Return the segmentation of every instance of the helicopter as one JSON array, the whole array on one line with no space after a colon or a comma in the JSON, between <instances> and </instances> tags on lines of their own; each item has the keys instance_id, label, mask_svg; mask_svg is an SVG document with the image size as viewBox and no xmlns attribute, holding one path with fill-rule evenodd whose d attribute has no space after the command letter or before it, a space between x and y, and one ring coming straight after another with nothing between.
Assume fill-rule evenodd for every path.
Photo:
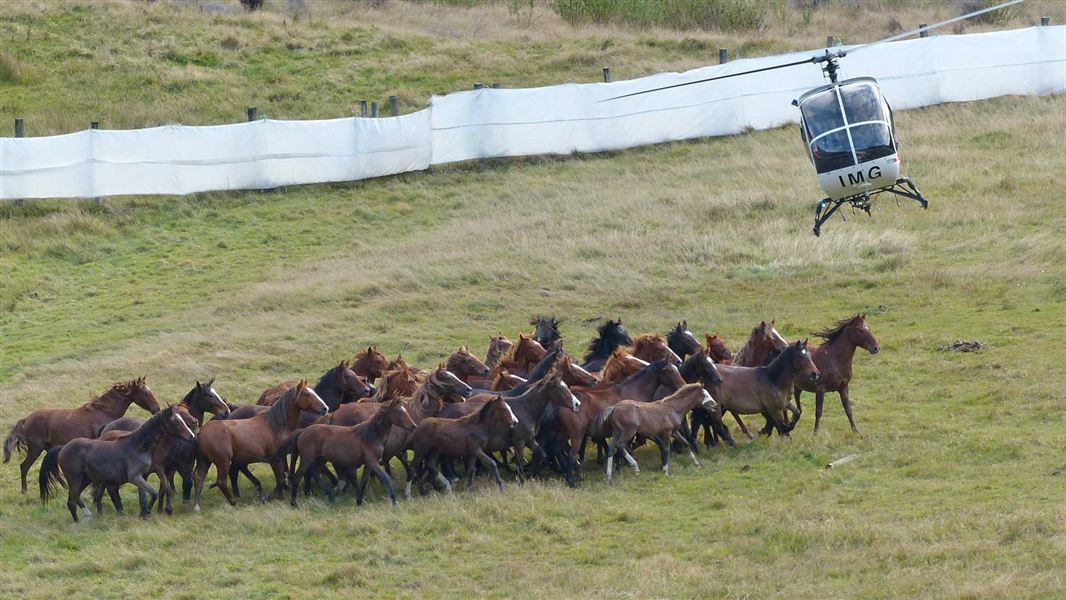
<instances>
[{"instance_id":1,"label":"helicopter","mask_svg":"<svg viewBox=\"0 0 1066 600\"><path fill-rule=\"evenodd\" d=\"M847 205L870 214L873 199L884 192L916 201L923 209L928 208L928 201L909 178L901 175L901 162L892 111L874 77L860 77L838 80L839 60L849 55L880 44L899 40L1020 3L1025 0L1010 1L850 49L829 50L807 59L630 93L601 100L608 101L685 86L808 64L819 64L829 83L807 91L792 102L800 111L800 133L823 192L828 196L816 203L813 234L820 237L822 226L842 207Z\"/></svg>"}]
</instances>

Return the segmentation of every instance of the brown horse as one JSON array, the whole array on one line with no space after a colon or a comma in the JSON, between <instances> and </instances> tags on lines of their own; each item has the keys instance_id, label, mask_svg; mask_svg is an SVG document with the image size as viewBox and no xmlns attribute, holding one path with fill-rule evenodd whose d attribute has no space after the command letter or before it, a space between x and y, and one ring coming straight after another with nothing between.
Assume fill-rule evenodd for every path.
<instances>
[{"instance_id":1,"label":"brown horse","mask_svg":"<svg viewBox=\"0 0 1066 600\"><path fill-rule=\"evenodd\" d=\"M216 468L216 485L231 505L236 506L236 499L231 492L227 480L231 464L246 465L267 461L291 432L297 427L302 409L324 415L328 409L325 403L303 379L294 387L287 390L269 410L252 418L239 420L212 420L203 427L197 442L199 457L194 473L195 492L194 511L199 512L202 491L205 477L212 463ZM280 497L285 477L283 462L271 462L276 481L274 498Z\"/></svg>"},{"instance_id":2,"label":"brown horse","mask_svg":"<svg viewBox=\"0 0 1066 600\"><path fill-rule=\"evenodd\" d=\"M667 332L666 337L669 347L682 361L691 355L703 349L703 347L695 336L688 328L687 320L678 323L674 328Z\"/></svg>"},{"instance_id":3,"label":"brown horse","mask_svg":"<svg viewBox=\"0 0 1066 600\"><path fill-rule=\"evenodd\" d=\"M326 372L320 379L314 388L315 393L326 403L330 411L335 411L340 405L354 402L362 398L373 396L376 391L373 385L369 384L365 378L357 374L347 361L343 361L337 366ZM260 406L272 406L281 394L297 384L298 380L289 380L265 390L258 399L256 404Z\"/></svg>"},{"instance_id":4,"label":"brown horse","mask_svg":"<svg viewBox=\"0 0 1066 600\"><path fill-rule=\"evenodd\" d=\"M368 346L366 350L357 353L351 367L354 372L368 382L372 384L389 369L389 362L385 355L372 346Z\"/></svg>"},{"instance_id":5,"label":"brown horse","mask_svg":"<svg viewBox=\"0 0 1066 600\"><path fill-rule=\"evenodd\" d=\"M852 375L852 364L856 348L860 347L872 354L877 354L881 347L865 321L865 315L860 314L837 322L834 326L813 334L826 340L822 345L814 349L811 353L821 375L817 381L797 381L794 392L797 408L801 410L800 399L802 391L815 392L816 406L814 432L818 432L825 393L837 391L853 432L858 433L853 416L848 392L848 388Z\"/></svg>"},{"instance_id":6,"label":"brown horse","mask_svg":"<svg viewBox=\"0 0 1066 600\"><path fill-rule=\"evenodd\" d=\"M713 335L705 333L706 347L712 360L716 363L723 364L733 364L734 360L734 356L725 343L725 342L717 333Z\"/></svg>"},{"instance_id":7,"label":"brown horse","mask_svg":"<svg viewBox=\"0 0 1066 600\"><path fill-rule=\"evenodd\" d=\"M39 475L40 496L43 503L48 502L56 484L62 484L61 471L68 487L67 506L74 522L78 522L77 508L82 508L86 518L92 516L79 497L89 484L96 484L92 499L99 513L101 509L103 492L108 490L118 510L121 506L117 489L124 483L133 483L140 491L140 517L148 517L158 494L143 478L151 466L153 449L165 433L190 442L196 436L176 413L173 407L167 407L146 421L140 428L115 440L76 438L61 446L50 448L43 461ZM152 499L146 502L145 495Z\"/></svg>"},{"instance_id":8,"label":"brown horse","mask_svg":"<svg viewBox=\"0 0 1066 600\"><path fill-rule=\"evenodd\" d=\"M808 350L806 341L798 341L784 348L767 366L755 367L746 367L734 365L717 365L716 369L722 380L721 384L712 387L711 392L723 409L736 415L745 414L764 414L781 435L787 435L799 418L799 411L790 405L789 398L795 384L801 380L817 381L819 372ZM786 409L792 410L794 415L790 423L785 423L784 417ZM738 418L743 431L749 438L753 437Z\"/></svg>"},{"instance_id":9,"label":"brown horse","mask_svg":"<svg viewBox=\"0 0 1066 600\"><path fill-rule=\"evenodd\" d=\"M563 381L569 386L593 387L599 382L595 376L575 362L574 358L568 353L564 353L562 357L556 363L562 374Z\"/></svg>"},{"instance_id":10,"label":"brown horse","mask_svg":"<svg viewBox=\"0 0 1066 600\"><path fill-rule=\"evenodd\" d=\"M382 377L376 393L370 398L360 400L359 402L365 402L380 403L389 401L396 398L407 397L414 394L420 384L417 372L401 360L396 363L396 368L386 371Z\"/></svg>"},{"instance_id":11,"label":"brown horse","mask_svg":"<svg viewBox=\"0 0 1066 600\"><path fill-rule=\"evenodd\" d=\"M495 368L503 357L514 344L502 334L497 336L490 336L490 343L486 354L486 358L484 362L487 367L491 369Z\"/></svg>"},{"instance_id":12,"label":"brown horse","mask_svg":"<svg viewBox=\"0 0 1066 600\"><path fill-rule=\"evenodd\" d=\"M51 408L38 409L16 423L3 443L3 462L8 463L13 449L24 453L25 457L20 466L21 490L24 495L27 490L27 472L41 453L50 448L62 445L76 438L96 438L104 426L124 415L130 404L136 404L154 415L160 411L159 401L145 382L145 376L129 382L117 384L102 395L75 409Z\"/></svg>"},{"instance_id":13,"label":"brown horse","mask_svg":"<svg viewBox=\"0 0 1066 600\"><path fill-rule=\"evenodd\" d=\"M704 444L708 447L717 444L717 438L721 436L729 446L734 446L734 441L730 433L721 421L721 408L715 403L715 410L709 411L700 406L693 408L691 415L691 429L687 431L682 426L682 433L691 438L689 446L695 446L695 437L702 426L704 430ZM699 383L709 389L721 384L722 380L710 353L710 348L705 348L687 358L678 371L687 383Z\"/></svg>"},{"instance_id":14,"label":"brown horse","mask_svg":"<svg viewBox=\"0 0 1066 600\"><path fill-rule=\"evenodd\" d=\"M597 418L596 429L611 431L612 439L607 451L607 482L611 484L614 458L619 449L638 475L640 466L626 448L637 436L654 441L659 449L663 474L669 474L670 441L674 439L687 444L679 430L687 413L697 406L709 411L715 410L714 401L700 383L691 383L682 387L672 395L655 402L624 400L605 409ZM691 448L689 454L695 466L700 466Z\"/></svg>"},{"instance_id":15,"label":"brown horse","mask_svg":"<svg viewBox=\"0 0 1066 600\"><path fill-rule=\"evenodd\" d=\"M390 477L385 472L380 464L384 451L385 440L392 427L396 427L409 432L415 431L416 425L409 414L402 399L395 399L377 406L376 414L366 422L350 427L316 424L293 433L275 456L275 460L283 458L287 447L295 447L300 458L299 468L290 474L291 506L297 507L296 498L300 481L318 480L332 502L334 498L332 487L322 485L318 475L326 462L332 463L338 475L353 480L358 467L364 467L363 476L357 488L357 506L362 504L370 473L375 474L387 489L393 505L397 503L396 494Z\"/></svg>"},{"instance_id":16,"label":"brown horse","mask_svg":"<svg viewBox=\"0 0 1066 600\"><path fill-rule=\"evenodd\" d=\"M512 374L506 369L501 368L493 370L492 381L488 391L506 391L511 390L527 382L527 380Z\"/></svg>"},{"instance_id":17,"label":"brown horse","mask_svg":"<svg viewBox=\"0 0 1066 600\"><path fill-rule=\"evenodd\" d=\"M752 330L746 343L736 355L732 364L739 366L752 367L764 366L772 356L785 348L788 344L776 329L774 319L768 323L763 321Z\"/></svg>"},{"instance_id":18,"label":"brown horse","mask_svg":"<svg viewBox=\"0 0 1066 600\"><path fill-rule=\"evenodd\" d=\"M606 387L622 381L647 366L649 362L633 356L627 352L626 347L620 347L615 350L607 361L601 373L601 377L598 383L598 387Z\"/></svg>"},{"instance_id":19,"label":"brown horse","mask_svg":"<svg viewBox=\"0 0 1066 600\"><path fill-rule=\"evenodd\" d=\"M470 352L467 346L462 346L448 358L445 364L446 368L464 383L476 388L487 389L492 385L493 379L490 369L483 362Z\"/></svg>"},{"instance_id":20,"label":"brown horse","mask_svg":"<svg viewBox=\"0 0 1066 600\"><path fill-rule=\"evenodd\" d=\"M408 490L415 484L420 485L435 478L451 493L451 483L437 470L440 457L444 455L459 458L465 458L468 476L467 489L473 488L475 464L478 460L491 471L499 489L503 491L503 482L495 461L485 451L490 439L496 431L516 428L519 423L509 404L499 396L482 405L478 411L462 418L454 419L430 417L423 419L411 437L411 446L414 451L413 463L418 475L411 475L409 470Z\"/></svg>"},{"instance_id":21,"label":"brown horse","mask_svg":"<svg viewBox=\"0 0 1066 600\"><path fill-rule=\"evenodd\" d=\"M547 350L530 336L520 335L518 341L499 362L498 366L508 369L513 374L524 377L529 373L530 369L546 356Z\"/></svg>"},{"instance_id":22,"label":"brown horse","mask_svg":"<svg viewBox=\"0 0 1066 600\"><path fill-rule=\"evenodd\" d=\"M660 360L667 360L676 366L680 366L682 362L681 358L670 348L665 338L658 334L644 334L637 337L628 351L632 356L648 362L654 362Z\"/></svg>"}]
</instances>

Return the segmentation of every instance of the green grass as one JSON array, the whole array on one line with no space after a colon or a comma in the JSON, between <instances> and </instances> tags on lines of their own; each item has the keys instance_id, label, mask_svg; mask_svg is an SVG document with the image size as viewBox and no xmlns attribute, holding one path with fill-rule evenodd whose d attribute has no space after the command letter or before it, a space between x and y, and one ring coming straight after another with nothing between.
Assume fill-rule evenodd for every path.
<instances>
[{"instance_id":1,"label":"green grass","mask_svg":"<svg viewBox=\"0 0 1066 600\"><path fill-rule=\"evenodd\" d=\"M832 222L819 240L808 234L817 188L793 128L603 155L475 163L365 182L257 192L2 205L0 212L0 428L40 406L74 406L114 381L146 373L161 400L174 402L197 380L217 376L216 388L230 400L246 404L277 381L318 374L369 343L433 366L462 343L481 350L497 331L515 337L535 312L561 315L568 348L581 349L597 318L622 316L632 332L662 331L680 319L738 345L752 324L772 316L787 338L802 337L842 316L866 311L884 352L857 356L852 395L861 435L851 435L836 397L829 397L820 436L811 435L813 399L805 395L805 415L791 440L763 440L702 454L702 470L677 458L669 479L655 472L655 452L637 453L645 471L608 488L593 463L576 492L552 481L423 499L388 508L377 486L367 507L309 501L295 511L280 503L228 509L215 490L206 490L204 512L143 521L106 512L76 527L60 502L42 508L34 496L20 497L16 465L0 468L0 596L352 597L360 596L631 597L1055 597L1066 586L1066 512L1062 500L1066 426L1060 345L1066 320L1066 217L1056 192L1066 156L1066 98L1049 96L948 105L897 114L907 171L933 203L928 211L884 201L873 213ZM214 68L203 36L274 36L283 25L263 18L200 16L157 5L89 5L81 11L40 8L26 44L20 18L0 19L5 53L18 58L19 79L3 89L0 118L22 113L53 133L91 118L134 126L160 103L202 123L222 121L247 89L270 94L286 85L268 81L279 65L298 64L300 50L280 51L259 70L224 61ZM437 81L412 86L414 98L436 86L490 79L472 63L499 48L509 56L485 58L517 81L546 81L557 66L599 50L584 33L521 44L507 36L455 41L405 33L403 23L370 34L414 51L396 71L352 60L386 88L424 71ZM718 46L703 32L626 34L607 29L620 58L645 53L644 68L669 69L686 37ZM343 78L313 36L344 35L344 26L299 23L295 35L317 67L297 79ZM290 117L334 114L349 101L323 86L294 103ZM119 67L99 69L63 49L98 48L98 24L109 19L117 39L106 53ZM178 67L184 72L216 71L208 93L163 91L163 81ZM467 53L471 61L446 72L423 68L444 53ZM989 344L978 354L954 354L938 349L959 337ZM146 60L141 46L165 42L175 54ZM161 30L155 37L130 35L139 19ZM859 460L827 472L824 463L855 452ZM96 78L100 94L84 94L81 85Z\"/></svg>"}]
</instances>

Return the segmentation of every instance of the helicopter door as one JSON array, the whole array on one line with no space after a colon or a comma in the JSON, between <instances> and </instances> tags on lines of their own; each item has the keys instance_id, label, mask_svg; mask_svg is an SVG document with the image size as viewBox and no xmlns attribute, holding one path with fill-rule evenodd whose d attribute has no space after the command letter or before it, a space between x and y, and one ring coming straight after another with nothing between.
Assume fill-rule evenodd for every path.
<instances>
[{"instance_id":1,"label":"helicopter door","mask_svg":"<svg viewBox=\"0 0 1066 600\"><path fill-rule=\"evenodd\" d=\"M837 199L857 195L894 184L899 174L899 167L891 124L890 112L873 78L857 78L814 90L805 94L798 102L802 118L804 139L808 144L808 152L818 174L820 185L830 198Z\"/></svg>"}]
</instances>

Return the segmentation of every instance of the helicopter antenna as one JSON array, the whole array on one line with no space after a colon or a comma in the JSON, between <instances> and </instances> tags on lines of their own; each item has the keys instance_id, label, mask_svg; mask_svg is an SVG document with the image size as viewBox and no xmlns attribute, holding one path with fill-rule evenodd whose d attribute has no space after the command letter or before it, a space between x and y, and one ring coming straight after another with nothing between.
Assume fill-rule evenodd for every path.
<instances>
[{"instance_id":1,"label":"helicopter antenna","mask_svg":"<svg viewBox=\"0 0 1066 600\"><path fill-rule=\"evenodd\" d=\"M847 53L850 54L884 43L896 41L921 33L933 30L961 21L1024 2L1024 0L1011 0L1001 4L983 9L930 25L922 27L877 41L850 49Z\"/></svg>"},{"instance_id":2,"label":"helicopter antenna","mask_svg":"<svg viewBox=\"0 0 1066 600\"><path fill-rule=\"evenodd\" d=\"M670 85L616 96L597 101L599 103L670 89L762 72L806 64L817 63L828 63L822 68L835 83L837 69L836 60L851 54L883 43L895 41L994 11L1024 2L1024 0L1011 0L1007 2L903 33L857 47L850 50L839 50L832 52L827 49L825 54L814 56L808 59L724 75Z\"/></svg>"}]
</instances>

